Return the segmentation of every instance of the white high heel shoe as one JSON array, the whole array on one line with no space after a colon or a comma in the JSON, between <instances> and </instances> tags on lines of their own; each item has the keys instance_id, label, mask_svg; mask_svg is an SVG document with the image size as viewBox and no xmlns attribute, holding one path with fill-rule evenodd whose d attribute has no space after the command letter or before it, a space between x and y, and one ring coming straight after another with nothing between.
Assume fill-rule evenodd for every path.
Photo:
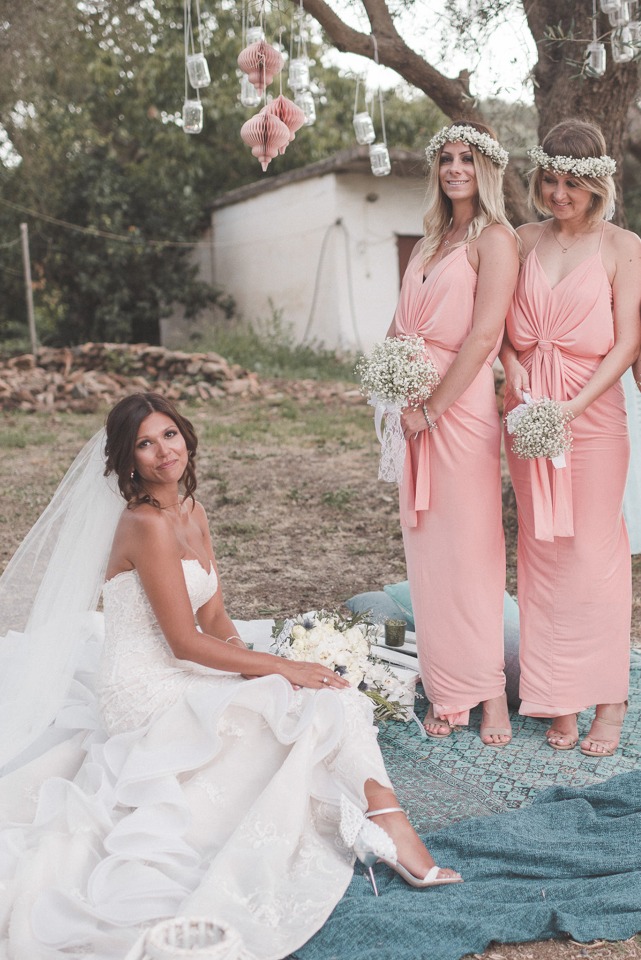
<instances>
[{"instance_id":1,"label":"white high heel shoe","mask_svg":"<svg viewBox=\"0 0 641 960\"><path fill-rule=\"evenodd\" d=\"M373 870L376 862L380 861L392 869L407 883L416 888L423 888L440 885L464 882L460 876L438 878L440 868L436 865L432 866L423 878L416 877L398 862L396 846L387 832L372 822L370 818L379 815L397 812L404 812L399 806L370 811L365 814L349 800L345 796L341 796L341 814L340 831L342 838L348 847L352 848L357 858L367 869L375 895L379 896Z\"/></svg>"}]
</instances>

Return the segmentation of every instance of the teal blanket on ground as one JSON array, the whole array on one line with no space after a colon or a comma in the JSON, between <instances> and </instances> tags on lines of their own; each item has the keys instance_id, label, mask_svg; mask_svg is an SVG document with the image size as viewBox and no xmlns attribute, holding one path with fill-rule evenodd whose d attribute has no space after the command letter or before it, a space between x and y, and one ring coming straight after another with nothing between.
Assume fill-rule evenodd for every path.
<instances>
[{"instance_id":1,"label":"teal blanket on ground","mask_svg":"<svg viewBox=\"0 0 641 960\"><path fill-rule=\"evenodd\" d=\"M301 960L457 960L469 953L482 952L492 940L502 943L552 939L566 933L578 941L627 939L641 930L641 771L625 773L588 788L554 787L538 794L531 805L506 813L463 820L424 838L438 863L460 869L466 883L415 891L385 866L376 867L380 897L374 898L370 884L357 866L351 886L322 930L294 955Z\"/></svg>"}]
</instances>

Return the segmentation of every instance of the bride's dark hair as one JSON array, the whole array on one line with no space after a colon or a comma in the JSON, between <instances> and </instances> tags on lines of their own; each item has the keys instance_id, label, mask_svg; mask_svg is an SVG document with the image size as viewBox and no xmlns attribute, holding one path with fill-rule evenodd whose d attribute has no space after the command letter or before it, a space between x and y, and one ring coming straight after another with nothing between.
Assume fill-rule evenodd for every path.
<instances>
[{"instance_id":1,"label":"bride's dark hair","mask_svg":"<svg viewBox=\"0 0 641 960\"><path fill-rule=\"evenodd\" d=\"M122 399L112 408L106 420L105 475L116 474L120 491L130 508L146 502L159 508L159 503L146 492L137 471L133 468L135 444L140 426L146 417L155 412L164 414L174 421L185 442L188 453L188 463L181 480L185 488L186 496L192 499L197 485L194 463L198 442L192 423L180 414L171 401L156 393L143 392L130 395Z\"/></svg>"}]
</instances>

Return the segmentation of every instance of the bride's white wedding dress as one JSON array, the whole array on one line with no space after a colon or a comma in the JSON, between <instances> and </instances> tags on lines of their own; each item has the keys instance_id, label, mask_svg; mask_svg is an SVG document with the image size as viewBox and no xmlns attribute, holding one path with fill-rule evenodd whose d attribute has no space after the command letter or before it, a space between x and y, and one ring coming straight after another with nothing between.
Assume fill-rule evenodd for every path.
<instances>
[{"instance_id":1,"label":"bride's white wedding dress","mask_svg":"<svg viewBox=\"0 0 641 960\"><path fill-rule=\"evenodd\" d=\"M34 753L35 759L0 780L0 957L15 960L59 960L75 958L122 960L145 928L175 915L206 916L229 924L241 934L248 958L282 958L306 941L324 922L350 882L353 858L337 834L341 793L365 809L363 786L368 777L390 786L380 754L369 700L355 691L297 690L277 675L249 680L175 659L162 635L135 571L118 574L103 587L104 616L94 613L96 641L88 646L66 702ZM213 595L217 587L214 569L207 573L197 560L186 560L182 567L194 612ZM101 664L91 663L91 648Z\"/></svg>"}]
</instances>

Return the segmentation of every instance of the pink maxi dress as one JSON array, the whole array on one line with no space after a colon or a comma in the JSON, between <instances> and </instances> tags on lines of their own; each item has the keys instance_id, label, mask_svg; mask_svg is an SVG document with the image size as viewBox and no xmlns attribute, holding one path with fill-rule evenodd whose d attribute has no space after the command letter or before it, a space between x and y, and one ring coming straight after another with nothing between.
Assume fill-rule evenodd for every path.
<instances>
[{"instance_id":1,"label":"pink maxi dress","mask_svg":"<svg viewBox=\"0 0 641 960\"><path fill-rule=\"evenodd\" d=\"M572 422L573 445L565 468L555 470L549 459L521 460L512 455L510 438L506 435L507 455L518 508L518 591L520 614L521 714L550 718L575 713L597 703L621 703L627 698L628 688L631 611L631 558L622 505L630 453L623 387L618 381ZM524 262L507 321L507 330L520 362L529 373L532 396L571 400L587 382L614 343L612 292L601 256L602 233L599 248L552 288L533 248ZM521 401L506 395L506 411Z\"/></svg>"},{"instance_id":2,"label":"pink maxi dress","mask_svg":"<svg viewBox=\"0 0 641 960\"><path fill-rule=\"evenodd\" d=\"M467 724L470 708L504 692L503 599L505 580L505 550L501 516L500 425L496 404L492 363L498 351L499 342L471 385L438 420L438 430L420 432L417 438L408 440L403 481L400 490L400 511L412 605L415 619L419 667L423 685L436 717L446 717L452 724ZM440 261L424 280L420 256L412 259L405 274L395 317L396 334L422 335L426 351L443 378L471 329L477 276L468 259L465 244Z\"/></svg>"}]
</instances>

